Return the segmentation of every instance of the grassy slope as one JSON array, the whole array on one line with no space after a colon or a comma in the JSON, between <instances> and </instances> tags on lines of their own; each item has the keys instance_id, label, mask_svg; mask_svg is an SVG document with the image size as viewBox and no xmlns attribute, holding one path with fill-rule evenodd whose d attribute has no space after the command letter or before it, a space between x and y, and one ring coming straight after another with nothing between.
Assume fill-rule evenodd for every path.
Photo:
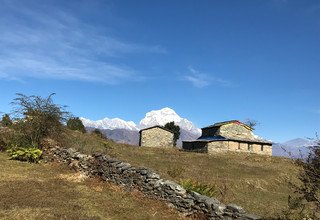
<instances>
[{"instance_id":1,"label":"grassy slope","mask_svg":"<svg viewBox=\"0 0 320 220\"><path fill-rule=\"evenodd\" d=\"M66 146L73 147L86 153L91 153L96 151L103 152L115 157L126 161L134 165L150 167L161 174L164 178L173 179L177 181L184 179L191 179L199 181L206 184L214 184L217 188L217 197L225 203L235 203L244 207L247 211L267 217L274 217L287 207L287 200L288 196L291 192L288 186L288 180L294 180L297 172L297 168L293 164L291 160L283 158L243 154L230 154L210 156L205 154L182 152L175 149L155 149L134 147L100 140L88 134L84 135L74 132L67 135L68 139L65 144Z\"/></svg>"},{"instance_id":2,"label":"grassy slope","mask_svg":"<svg viewBox=\"0 0 320 220\"><path fill-rule=\"evenodd\" d=\"M93 220L98 219L183 219L174 211L169 209L164 203L144 198L139 192L125 192L117 186L93 179L85 179L80 175L69 170L66 166L52 163L48 164L32 164L16 161L10 161L5 153L0 153L0 219L74 219L78 220L85 219Z\"/></svg>"}]
</instances>

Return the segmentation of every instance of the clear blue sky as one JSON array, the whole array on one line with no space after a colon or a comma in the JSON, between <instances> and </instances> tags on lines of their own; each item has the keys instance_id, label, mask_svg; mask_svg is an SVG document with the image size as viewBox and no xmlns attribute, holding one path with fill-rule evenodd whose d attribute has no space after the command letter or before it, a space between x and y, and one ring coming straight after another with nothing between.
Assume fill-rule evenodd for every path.
<instances>
[{"instance_id":1,"label":"clear blue sky","mask_svg":"<svg viewBox=\"0 0 320 220\"><path fill-rule=\"evenodd\" d=\"M199 127L206 126L218 121L251 118L261 122L256 133L263 137L279 142L298 137L314 137L316 132L320 132L320 1L287 0L197 1L180 0L174 1L153 0L121 1L66 1L0 0L0 111L9 112L11 108L9 104L17 92L32 95L46 96L53 92L58 93L53 99L60 104L66 104L75 115L95 120L107 117L117 117L138 122L148 111L165 107L173 108L177 113L193 122Z\"/></svg>"}]
</instances>

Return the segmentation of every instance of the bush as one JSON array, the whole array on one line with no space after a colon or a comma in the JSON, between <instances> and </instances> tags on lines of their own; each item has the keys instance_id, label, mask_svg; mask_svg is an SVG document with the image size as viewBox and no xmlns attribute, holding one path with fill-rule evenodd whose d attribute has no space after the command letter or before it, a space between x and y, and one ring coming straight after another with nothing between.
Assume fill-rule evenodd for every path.
<instances>
[{"instance_id":1,"label":"bush","mask_svg":"<svg viewBox=\"0 0 320 220\"><path fill-rule=\"evenodd\" d=\"M18 131L16 131L11 128L1 128L0 131L0 151L6 150L7 149L13 146L29 146L31 143L28 136L25 134Z\"/></svg>"},{"instance_id":2,"label":"bush","mask_svg":"<svg viewBox=\"0 0 320 220\"><path fill-rule=\"evenodd\" d=\"M69 112L64 111L65 106L61 106L53 103L52 97L54 94L49 95L46 99L39 96L28 96L18 93L17 96L12 103L15 107L12 113L18 118L14 121L17 121L13 124L12 128L16 131L22 134L28 138L29 144L27 145L34 145L39 146L42 138L49 137L54 137L58 138L62 130L63 126L62 122L65 122L69 116ZM26 146L24 145L17 145L20 146Z\"/></svg>"},{"instance_id":3,"label":"bush","mask_svg":"<svg viewBox=\"0 0 320 220\"><path fill-rule=\"evenodd\" d=\"M0 123L0 125L4 127L8 127L12 125L13 124L11 119L9 115L8 114L4 114Z\"/></svg>"},{"instance_id":4,"label":"bush","mask_svg":"<svg viewBox=\"0 0 320 220\"><path fill-rule=\"evenodd\" d=\"M30 162L34 163L38 163L40 160L42 155L42 151L36 147L28 147L24 148L20 147L14 147L8 150L7 151L7 152L12 160L17 160Z\"/></svg>"},{"instance_id":5,"label":"bush","mask_svg":"<svg viewBox=\"0 0 320 220\"><path fill-rule=\"evenodd\" d=\"M101 138L105 138L101 131L98 129L94 129L92 132L93 134Z\"/></svg>"},{"instance_id":6,"label":"bush","mask_svg":"<svg viewBox=\"0 0 320 220\"><path fill-rule=\"evenodd\" d=\"M203 184L197 181L189 179L179 182L188 192L193 191L198 193L202 195L205 195L209 197L212 197L216 195L216 187L213 185L211 185Z\"/></svg>"},{"instance_id":7,"label":"bush","mask_svg":"<svg viewBox=\"0 0 320 220\"><path fill-rule=\"evenodd\" d=\"M67 122L67 127L72 130L82 131L80 132L84 133L86 132L85 127L82 122L78 117L73 117L75 118L70 118Z\"/></svg>"}]
</instances>

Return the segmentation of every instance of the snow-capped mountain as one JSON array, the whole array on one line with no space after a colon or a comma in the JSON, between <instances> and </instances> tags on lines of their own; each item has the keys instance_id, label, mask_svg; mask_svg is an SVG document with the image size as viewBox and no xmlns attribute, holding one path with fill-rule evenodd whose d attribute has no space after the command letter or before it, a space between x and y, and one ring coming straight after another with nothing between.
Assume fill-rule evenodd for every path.
<instances>
[{"instance_id":1,"label":"snow-capped mountain","mask_svg":"<svg viewBox=\"0 0 320 220\"><path fill-rule=\"evenodd\" d=\"M106 118L100 120L94 121L84 118L80 118L85 126L89 131L96 128L100 129L107 137L115 141L119 142L123 142L137 145L138 143L139 133L137 132L141 129L158 125L164 126L166 123L174 121L176 125L179 125L181 134L177 144L182 146L182 140L190 140L198 138L201 134L201 129L197 128L192 122L186 119L181 117L173 110L167 107L159 110L155 110L148 112L137 126L133 121L125 121L121 119L117 118L112 119Z\"/></svg>"},{"instance_id":2,"label":"snow-capped mountain","mask_svg":"<svg viewBox=\"0 0 320 220\"><path fill-rule=\"evenodd\" d=\"M124 129L134 131L138 131L138 129L136 125L133 121L125 121L121 119L117 118L109 119L110 118L105 118L101 120L94 121L84 118L80 118L86 128L87 127L102 129L108 129L112 130L117 129Z\"/></svg>"},{"instance_id":3,"label":"snow-capped mountain","mask_svg":"<svg viewBox=\"0 0 320 220\"><path fill-rule=\"evenodd\" d=\"M140 121L139 128L142 128L141 129L153 126L158 125L164 126L166 123L174 121L177 126L178 124L180 128L195 134L197 134L201 135L201 129L197 128L192 122L184 118L182 118L172 109L167 107L159 110L154 110L147 113L146 114L145 118L144 118Z\"/></svg>"},{"instance_id":4,"label":"snow-capped mountain","mask_svg":"<svg viewBox=\"0 0 320 220\"><path fill-rule=\"evenodd\" d=\"M121 119L117 118L112 119L106 118L100 120L94 121L84 118L80 118L82 121L85 127L89 127L101 129L111 129L109 130L120 129L135 130L137 131L141 129L153 126L158 125L164 126L166 123L174 121L176 125L180 125L180 128L195 134L201 134L201 130L195 126L192 122L184 118L182 118L173 110L167 107L159 110L154 110L147 113L145 117L141 120L139 125L137 125L132 121L125 121Z\"/></svg>"}]
</instances>

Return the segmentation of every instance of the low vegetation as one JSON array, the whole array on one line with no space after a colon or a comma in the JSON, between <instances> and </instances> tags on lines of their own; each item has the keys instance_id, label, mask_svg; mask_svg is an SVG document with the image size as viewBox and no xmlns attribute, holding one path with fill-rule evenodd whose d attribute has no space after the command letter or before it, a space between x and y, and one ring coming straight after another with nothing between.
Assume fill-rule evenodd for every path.
<instances>
[{"instance_id":1,"label":"low vegetation","mask_svg":"<svg viewBox=\"0 0 320 220\"><path fill-rule=\"evenodd\" d=\"M209 185L203 184L197 181L189 179L187 179L185 180L180 181L181 186L183 186L188 192L193 191L198 193L202 195L207 195L205 196L213 197L217 195L215 185Z\"/></svg>"},{"instance_id":2,"label":"low vegetation","mask_svg":"<svg viewBox=\"0 0 320 220\"><path fill-rule=\"evenodd\" d=\"M171 209L163 202L145 198L142 194L136 191L132 192L125 192L118 186L95 179L88 178L78 173L72 172L67 166L54 163L44 164L46 163L34 164L9 160L6 154L0 152L0 219L7 220L19 219L30 220L55 219L88 220L113 219L185 219L175 211Z\"/></svg>"},{"instance_id":3,"label":"low vegetation","mask_svg":"<svg viewBox=\"0 0 320 220\"><path fill-rule=\"evenodd\" d=\"M82 122L79 118L80 117L73 117L69 119L68 118L67 124L67 128L69 128L71 130L76 130L81 132L84 133L86 132L85 128Z\"/></svg>"},{"instance_id":4,"label":"low vegetation","mask_svg":"<svg viewBox=\"0 0 320 220\"><path fill-rule=\"evenodd\" d=\"M39 162L41 158L43 152L39 149L34 147L13 147L7 150L8 155L9 153L10 159L24 161L35 163Z\"/></svg>"}]
</instances>

